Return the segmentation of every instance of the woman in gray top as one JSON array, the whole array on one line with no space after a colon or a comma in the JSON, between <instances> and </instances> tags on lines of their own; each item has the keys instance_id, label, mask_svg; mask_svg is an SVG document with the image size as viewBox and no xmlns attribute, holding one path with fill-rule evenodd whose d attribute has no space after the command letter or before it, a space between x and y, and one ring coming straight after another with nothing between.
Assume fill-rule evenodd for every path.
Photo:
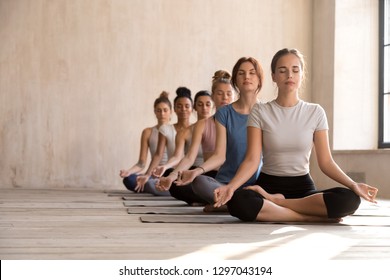
<instances>
[{"instance_id":1,"label":"woman in gray top","mask_svg":"<svg viewBox=\"0 0 390 280\"><path fill-rule=\"evenodd\" d=\"M148 153L149 151L152 158L157 149L158 140L159 128L166 124L168 124L170 120L172 112L172 105L168 97L168 92L163 91L158 98L154 101L154 113L157 119L157 123L155 126L146 128L142 131L141 140L141 145L140 149L138 162L128 169L124 169L120 170L120 175L123 179L123 183L128 190L135 191L137 184L137 178L142 172L145 168L147 160ZM159 163L164 164L168 159L167 149L164 149Z\"/></svg>"},{"instance_id":2,"label":"woman in gray top","mask_svg":"<svg viewBox=\"0 0 390 280\"><path fill-rule=\"evenodd\" d=\"M276 99L265 104L256 104L251 113L247 124L248 142L246 156L233 179L226 185L214 190L215 208L227 203L230 214L244 221L259 221L286 222L290 221L307 222L338 222L343 217L354 213L359 206L361 197L374 203L378 189L363 183L356 183L344 173L334 161L330 152L328 136L328 126L324 110L317 104L308 103L301 100L298 95L298 90L303 80L304 66L304 60L300 52L294 49L283 49L275 54L271 64L272 78L278 87L278 95ZM318 163L320 168L327 176L346 187L338 187L322 191L317 190L309 174L309 159L313 144L315 149ZM263 164L262 171L254 186L250 186L235 192L254 173L259 162L259 154L263 154Z\"/></svg>"}]
</instances>

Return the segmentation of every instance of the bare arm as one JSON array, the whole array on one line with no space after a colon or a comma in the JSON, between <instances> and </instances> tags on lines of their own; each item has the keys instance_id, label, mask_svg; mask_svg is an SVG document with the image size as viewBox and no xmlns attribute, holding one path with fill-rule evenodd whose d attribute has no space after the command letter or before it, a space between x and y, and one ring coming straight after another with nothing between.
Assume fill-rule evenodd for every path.
<instances>
[{"instance_id":1,"label":"bare arm","mask_svg":"<svg viewBox=\"0 0 390 280\"><path fill-rule=\"evenodd\" d=\"M171 186L172 182L178 178L179 171L187 170L191 167L195 160L201 143L203 131L205 126L205 120L198 120L194 125L192 133L192 138L191 145L188 152L182 159L173 171L166 177L161 177L157 183L156 188L162 191L168 190Z\"/></svg>"},{"instance_id":2,"label":"bare arm","mask_svg":"<svg viewBox=\"0 0 390 280\"><path fill-rule=\"evenodd\" d=\"M198 120L194 125L192 133L191 144L189 149L186 155L184 156L175 169L175 171L187 170L188 169L192 166L195 161L198 154L201 143L203 132L205 125L205 120Z\"/></svg>"},{"instance_id":3,"label":"bare arm","mask_svg":"<svg viewBox=\"0 0 390 280\"><path fill-rule=\"evenodd\" d=\"M192 182L194 178L206 172L219 168L224 162L226 158L226 151L227 143L226 128L221 124L217 121L215 121L216 127L216 147L214 152L212 156L206 161L202 164L201 168L197 168L192 170L185 170L180 172L181 179L177 180L177 185L184 185L188 184Z\"/></svg>"},{"instance_id":4,"label":"bare arm","mask_svg":"<svg viewBox=\"0 0 390 280\"><path fill-rule=\"evenodd\" d=\"M190 128L188 128L183 131L181 131L176 134L175 141L175 149L174 153L171 158L169 158L167 162L165 164L157 166L153 171L153 175L157 177L159 177L163 175L166 170L173 167L177 165L183 157L184 156L184 152L185 144L191 136L190 134L191 132Z\"/></svg>"},{"instance_id":5,"label":"bare arm","mask_svg":"<svg viewBox=\"0 0 390 280\"><path fill-rule=\"evenodd\" d=\"M137 185L135 189L135 191L140 192L142 192L146 183L149 179L152 174L152 172L157 165L158 165L162 158L166 144L166 138L163 134L159 133L158 136L158 142L156 151L152 158L152 159L147 170L144 175L141 175L137 177Z\"/></svg>"},{"instance_id":6,"label":"bare arm","mask_svg":"<svg viewBox=\"0 0 390 280\"><path fill-rule=\"evenodd\" d=\"M232 180L227 185L220 187L215 190L215 207L219 207L228 202L231 198L235 190L241 186L256 172L258 167L260 163L260 158L262 150L262 133L261 129L249 126L247 129L247 149L245 157Z\"/></svg>"},{"instance_id":7,"label":"bare arm","mask_svg":"<svg viewBox=\"0 0 390 280\"><path fill-rule=\"evenodd\" d=\"M327 130L321 130L314 133L314 143L317 159L318 164L322 172L330 178L354 191L358 195L363 198L371 202L376 202L375 199L378 189L362 183L357 183L353 181L350 177L345 174L333 159L330 150Z\"/></svg>"},{"instance_id":8,"label":"bare arm","mask_svg":"<svg viewBox=\"0 0 390 280\"><path fill-rule=\"evenodd\" d=\"M149 146L148 142L151 135L152 129L153 128L145 128L142 133L141 136L140 150L138 162L130 168L126 170L122 169L121 171L120 169L120 176L123 178L129 176L130 174L139 173L145 168L146 160L147 162L147 157Z\"/></svg>"},{"instance_id":9,"label":"bare arm","mask_svg":"<svg viewBox=\"0 0 390 280\"><path fill-rule=\"evenodd\" d=\"M226 129L222 124L217 121L215 121L216 129L216 141L215 150L212 156L205 162L202 165L203 171L202 169L198 169L196 170L200 173L198 175L202 174L204 169L204 173L218 168L225 162L226 156L227 138L226 133Z\"/></svg>"},{"instance_id":10,"label":"bare arm","mask_svg":"<svg viewBox=\"0 0 390 280\"><path fill-rule=\"evenodd\" d=\"M145 175L149 175L148 176L152 175L152 172L157 165L158 167L158 165L161 160L163 156L167 141L166 137L162 134L159 131L158 138L158 142L156 151L152 158L152 159L146 172L145 171Z\"/></svg>"}]
</instances>

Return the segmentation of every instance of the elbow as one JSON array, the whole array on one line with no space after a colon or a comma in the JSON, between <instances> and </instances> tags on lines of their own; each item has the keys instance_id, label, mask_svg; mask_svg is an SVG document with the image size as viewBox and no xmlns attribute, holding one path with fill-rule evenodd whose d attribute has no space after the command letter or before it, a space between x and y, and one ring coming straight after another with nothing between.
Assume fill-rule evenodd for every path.
<instances>
[{"instance_id":1,"label":"elbow","mask_svg":"<svg viewBox=\"0 0 390 280\"><path fill-rule=\"evenodd\" d=\"M326 175L328 175L333 165L334 167L335 163L333 160L328 160L326 161L319 161L318 164L320 170Z\"/></svg>"}]
</instances>

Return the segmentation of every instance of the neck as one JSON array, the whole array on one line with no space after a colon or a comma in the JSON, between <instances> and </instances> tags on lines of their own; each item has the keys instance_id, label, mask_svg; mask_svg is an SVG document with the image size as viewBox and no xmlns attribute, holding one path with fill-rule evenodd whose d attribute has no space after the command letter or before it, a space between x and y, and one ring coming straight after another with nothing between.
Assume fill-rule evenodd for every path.
<instances>
[{"instance_id":1,"label":"neck","mask_svg":"<svg viewBox=\"0 0 390 280\"><path fill-rule=\"evenodd\" d=\"M180 119L175 125L178 131L179 130L186 128L190 125L190 123L189 119Z\"/></svg>"},{"instance_id":2,"label":"neck","mask_svg":"<svg viewBox=\"0 0 390 280\"><path fill-rule=\"evenodd\" d=\"M277 104L278 104L283 107L292 107L296 105L299 101L298 92L288 92L284 93L279 91L276 100Z\"/></svg>"},{"instance_id":3,"label":"neck","mask_svg":"<svg viewBox=\"0 0 390 280\"><path fill-rule=\"evenodd\" d=\"M243 114L249 114L253 106L256 102L257 100L257 93L253 92L249 92L247 93L240 93L240 97L237 101L233 103L233 105L236 110L237 111Z\"/></svg>"},{"instance_id":4,"label":"neck","mask_svg":"<svg viewBox=\"0 0 390 280\"><path fill-rule=\"evenodd\" d=\"M157 125L157 129L158 128L165 124L170 123L168 122L162 121L158 121Z\"/></svg>"},{"instance_id":5,"label":"neck","mask_svg":"<svg viewBox=\"0 0 390 280\"><path fill-rule=\"evenodd\" d=\"M197 120L200 120L209 118L211 115L211 114L207 115L198 115Z\"/></svg>"}]
</instances>

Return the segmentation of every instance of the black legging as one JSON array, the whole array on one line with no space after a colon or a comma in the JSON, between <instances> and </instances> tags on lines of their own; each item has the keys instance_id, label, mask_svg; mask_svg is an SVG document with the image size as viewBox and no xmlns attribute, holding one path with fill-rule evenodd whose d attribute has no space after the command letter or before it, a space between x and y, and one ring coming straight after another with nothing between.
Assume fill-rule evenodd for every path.
<instances>
[{"instance_id":1,"label":"black legging","mask_svg":"<svg viewBox=\"0 0 390 280\"><path fill-rule=\"evenodd\" d=\"M314 183L309 174L293 177L284 177L268 175L262 172L256 181L256 185L260 185L264 190L271 194L280 193L284 195L286 199L299 198L305 197L317 193L323 193L324 200L327 210L328 218L340 218L354 213L360 205L360 197L351 190L346 188L338 187L325 190L322 191L316 190ZM246 190L239 188L234 194L232 198L228 203L228 209L231 215L236 217L244 221L255 221L258 214L263 206L264 198L258 193L251 190Z\"/></svg>"}]
</instances>

